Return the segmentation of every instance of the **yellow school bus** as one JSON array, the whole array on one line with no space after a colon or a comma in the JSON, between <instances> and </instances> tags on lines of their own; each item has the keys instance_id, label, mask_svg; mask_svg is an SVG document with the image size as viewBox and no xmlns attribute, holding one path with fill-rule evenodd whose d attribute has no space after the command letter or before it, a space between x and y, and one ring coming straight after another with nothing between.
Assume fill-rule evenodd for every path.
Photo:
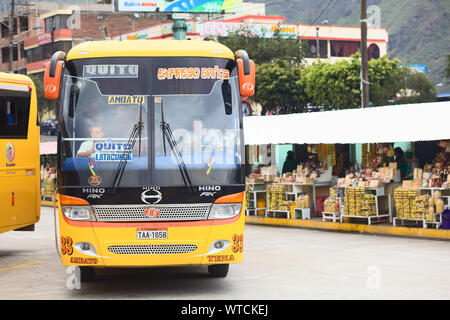
<instances>
[{"instance_id":1,"label":"yellow school bus","mask_svg":"<svg viewBox=\"0 0 450 320\"><path fill-rule=\"evenodd\" d=\"M56 52L46 67L45 76L45 94L48 99L58 99L59 129L58 140L57 181L58 246L63 266L79 266L82 281L93 279L96 268L199 265L206 265L211 276L226 277L230 264L243 261L244 223L243 193L245 189L241 97L254 94L255 65L243 49L233 53L229 48L212 41L170 40L135 40L119 41L109 40L82 43L72 48L68 53Z\"/></svg>"},{"instance_id":2,"label":"yellow school bus","mask_svg":"<svg viewBox=\"0 0 450 320\"><path fill-rule=\"evenodd\" d=\"M39 222L40 214L40 168L39 147L40 135L37 114L37 107L35 87L31 79L24 75L0 73L0 146L1 152L0 159L0 234L11 230L24 231L33 231L35 223Z\"/></svg>"}]
</instances>

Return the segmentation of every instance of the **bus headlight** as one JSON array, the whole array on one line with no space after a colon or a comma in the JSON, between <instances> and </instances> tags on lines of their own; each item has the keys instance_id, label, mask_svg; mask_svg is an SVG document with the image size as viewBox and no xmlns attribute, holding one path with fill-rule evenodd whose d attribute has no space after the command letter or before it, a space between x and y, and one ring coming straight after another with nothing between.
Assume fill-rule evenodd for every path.
<instances>
[{"instance_id":1,"label":"bus headlight","mask_svg":"<svg viewBox=\"0 0 450 320\"><path fill-rule=\"evenodd\" d=\"M237 216L240 212L242 207L242 203L232 203L230 204L213 204L210 211L209 218L212 219L224 219L231 218Z\"/></svg>"},{"instance_id":2,"label":"bus headlight","mask_svg":"<svg viewBox=\"0 0 450 320\"><path fill-rule=\"evenodd\" d=\"M62 210L64 214L68 219L75 220L88 221L92 221L94 220L94 216L92 210L89 206L63 206Z\"/></svg>"}]
</instances>

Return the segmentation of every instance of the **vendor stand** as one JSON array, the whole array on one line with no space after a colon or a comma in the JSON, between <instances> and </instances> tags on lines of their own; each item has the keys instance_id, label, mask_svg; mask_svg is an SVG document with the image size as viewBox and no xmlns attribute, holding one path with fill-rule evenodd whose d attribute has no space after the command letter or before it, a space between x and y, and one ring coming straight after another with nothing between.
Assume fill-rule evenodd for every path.
<instances>
[{"instance_id":1,"label":"vendor stand","mask_svg":"<svg viewBox=\"0 0 450 320\"><path fill-rule=\"evenodd\" d=\"M450 182L450 167L447 159L443 159L439 156L440 152L433 163L425 165L423 169L417 167L414 171L414 180L404 180L402 186L395 190L395 199L397 211L397 216L394 218L393 225L410 226L421 226L424 228L432 227L437 229L441 227L443 220L442 213L450 207L450 190L449 186ZM439 143L444 143L450 146L450 142L442 141ZM445 147L446 151L450 153L450 148Z\"/></svg>"},{"instance_id":2,"label":"vendor stand","mask_svg":"<svg viewBox=\"0 0 450 320\"><path fill-rule=\"evenodd\" d=\"M54 196L56 189L56 161L57 145L56 141L47 141L43 142L40 142L40 159L41 191L41 201L42 205L53 206Z\"/></svg>"},{"instance_id":3,"label":"vendor stand","mask_svg":"<svg viewBox=\"0 0 450 320\"><path fill-rule=\"evenodd\" d=\"M322 214L322 221L349 222L364 219L368 225L378 222L399 224L400 220L394 194L396 189L402 186L400 171L396 166L397 158L394 154L394 141L403 142L414 149L414 141L438 141L442 139L449 139L449 133L445 125L437 126L428 121L423 121L423 114L449 114L450 102L441 102L380 107L354 110L345 110L303 114L295 114L266 117L248 117L244 119L244 131L245 141L247 145L287 144L312 145L325 144L330 147L336 144L345 144L352 145L359 144L363 147L362 156L364 164L357 168L346 168L349 172L339 181L334 177L321 185L315 180L311 182L290 180L294 174L275 177L272 184L266 185L267 198L266 205L266 216L281 218L300 218L317 216L318 207L316 201L318 187L328 191ZM448 183L444 186L442 180L450 179L450 166L439 173L435 171L429 172L434 178L432 182L429 178L425 186L422 181L418 188L421 195L427 193L432 197L435 191L441 191L445 209L449 207ZM297 208L296 200L305 194L309 196L309 208ZM425 219L427 227L440 228L439 217L433 219ZM378 161L374 164L370 162L374 152ZM352 188L361 187L357 198ZM310 214L303 215L301 209L310 209ZM277 191L267 188L277 186L284 188ZM439 187L434 184L440 178L442 183ZM352 191L354 198L352 202L348 197ZM344 125L350 118L352 125ZM447 147L447 155L450 151L450 147ZM330 187L335 189L332 194ZM318 128L327 128L319 131ZM357 203L360 199L363 203Z\"/></svg>"}]
</instances>

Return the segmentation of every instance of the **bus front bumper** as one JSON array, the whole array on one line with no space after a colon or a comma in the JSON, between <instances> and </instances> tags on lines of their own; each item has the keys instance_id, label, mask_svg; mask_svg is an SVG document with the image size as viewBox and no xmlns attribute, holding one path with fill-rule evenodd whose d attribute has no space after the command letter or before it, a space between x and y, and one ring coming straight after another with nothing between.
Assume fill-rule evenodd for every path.
<instances>
[{"instance_id":1,"label":"bus front bumper","mask_svg":"<svg viewBox=\"0 0 450 320\"><path fill-rule=\"evenodd\" d=\"M239 215L231 219L182 222L130 223L111 223L83 221L79 222L67 219L59 209L61 262L65 266L128 267L166 266L187 265L202 265L225 264L242 262L243 258L244 225L245 221L244 209L243 207ZM155 230L167 232L167 239L138 239L138 231L148 231Z\"/></svg>"}]
</instances>

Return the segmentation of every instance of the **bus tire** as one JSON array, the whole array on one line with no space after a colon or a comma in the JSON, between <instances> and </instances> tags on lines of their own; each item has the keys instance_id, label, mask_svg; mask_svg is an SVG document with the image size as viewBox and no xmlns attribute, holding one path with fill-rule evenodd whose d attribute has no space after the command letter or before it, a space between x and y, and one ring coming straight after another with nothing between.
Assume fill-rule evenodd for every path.
<instances>
[{"instance_id":1,"label":"bus tire","mask_svg":"<svg viewBox=\"0 0 450 320\"><path fill-rule=\"evenodd\" d=\"M86 282L93 281L95 277L95 269L92 267L80 267L80 281L82 282Z\"/></svg>"},{"instance_id":2,"label":"bus tire","mask_svg":"<svg viewBox=\"0 0 450 320\"><path fill-rule=\"evenodd\" d=\"M229 264L218 264L216 265L209 265L208 267L208 271L211 277L226 277L228 273L229 269Z\"/></svg>"}]
</instances>

